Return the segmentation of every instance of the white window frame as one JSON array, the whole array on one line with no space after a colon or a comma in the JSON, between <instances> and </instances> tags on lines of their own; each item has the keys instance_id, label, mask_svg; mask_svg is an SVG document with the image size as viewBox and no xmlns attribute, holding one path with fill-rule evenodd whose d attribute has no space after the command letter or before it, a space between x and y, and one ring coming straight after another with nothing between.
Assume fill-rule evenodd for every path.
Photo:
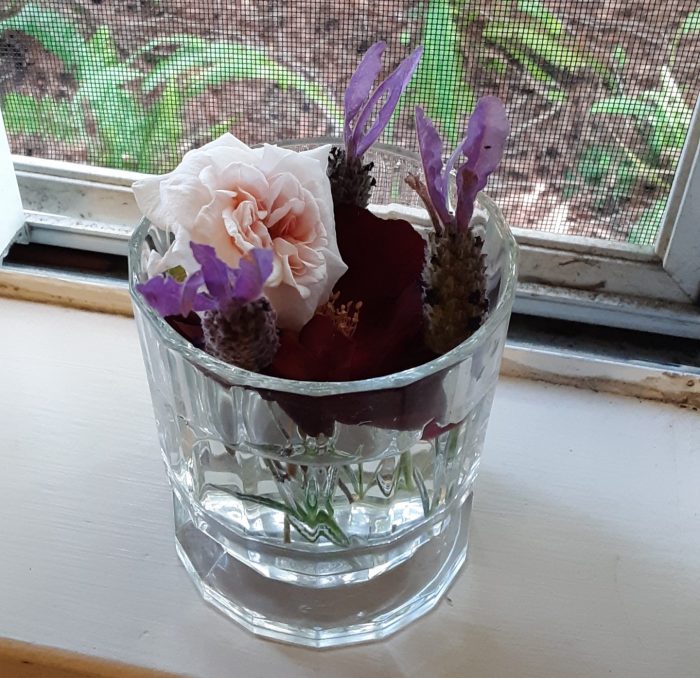
<instances>
[{"instance_id":1,"label":"white window frame","mask_svg":"<svg viewBox=\"0 0 700 678\"><path fill-rule=\"evenodd\" d=\"M0 204L2 208L0 215L0 263L6 254L12 242L17 239L26 239L26 232L24 228L25 218L21 199L10 154L9 144L5 133L2 112L0 110Z\"/></svg>"},{"instance_id":2,"label":"white window frame","mask_svg":"<svg viewBox=\"0 0 700 678\"><path fill-rule=\"evenodd\" d=\"M520 247L520 280L514 310L526 314L690 337L700 339L700 149L700 99L694 114L658 236L654 247L513 228ZM136 173L21 156L12 156L26 215L25 233L29 242L126 255L130 234L141 217L130 187L140 175Z\"/></svg>"}]
</instances>

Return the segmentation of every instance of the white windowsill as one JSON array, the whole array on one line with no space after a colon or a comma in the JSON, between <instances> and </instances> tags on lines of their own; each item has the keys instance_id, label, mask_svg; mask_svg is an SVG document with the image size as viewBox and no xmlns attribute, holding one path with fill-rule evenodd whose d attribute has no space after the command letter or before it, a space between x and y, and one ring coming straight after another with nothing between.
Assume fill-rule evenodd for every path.
<instances>
[{"instance_id":1,"label":"white windowsill","mask_svg":"<svg viewBox=\"0 0 700 678\"><path fill-rule=\"evenodd\" d=\"M238 676L445 676L586 678L611 675L651 678L694 675L700 662L700 505L697 413L674 406L523 380L505 379L499 385L476 492L470 562L437 610L387 641L331 652L297 649L254 638L206 605L199 597L174 553L170 496L161 462L146 381L134 324L126 318L0 299L4 335L0 357L3 467L0 477L0 514L3 518L3 547L0 552L0 670L2 676L2 637L199 678Z\"/></svg>"}]
</instances>

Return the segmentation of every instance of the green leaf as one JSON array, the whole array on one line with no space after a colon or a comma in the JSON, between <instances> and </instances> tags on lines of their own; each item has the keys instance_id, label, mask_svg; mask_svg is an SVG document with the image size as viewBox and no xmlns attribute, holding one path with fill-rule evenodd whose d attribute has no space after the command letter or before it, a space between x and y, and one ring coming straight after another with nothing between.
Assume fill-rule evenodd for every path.
<instances>
[{"instance_id":1,"label":"green leaf","mask_svg":"<svg viewBox=\"0 0 700 678\"><path fill-rule=\"evenodd\" d=\"M640 132L645 139L651 155L650 160L653 164L658 164L661 157L668 149L682 149L693 112L685 103L674 81L666 69L662 72L669 77L664 79L663 90L648 90L637 96L621 96L611 97L594 103L589 110L593 114L606 114L633 117L637 122Z\"/></svg>"},{"instance_id":2,"label":"green leaf","mask_svg":"<svg viewBox=\"0 0 700 678\"><path fill-rule=\"evenodd\" d=\"M681 41L685 37L689 37L700 33L700 8L688 14L677 30L675 31L674 36L671 42L671 54L670 65L673 66L676 59L678 47Z\"/></svg>"},{"instance_id":3,"label":"green leaf","mask_svg":"<svg viewBox=\"0 0 700 678\"><path fill-rule=\"evenodd\" d=\"M556 16L548 10L541 0L518 0L517 7L518 11L528 15L535 20L552 35L556 37L564 36L565 32L564 26Z\"/></svg>"},{"instance_id":4,"label":"green leaf","mask_svg":"<svg viewBox=\"0 0 700 678\"><path fill-rule=\"evenodd\" d=\"M638 221L628 235L628 242L640 245L653 245L663 217L667 200L665 197L657 200L648 208L643 213Z\"/></svg>"},{"instance_id":5,"label":"green leaf","mask_svg":"<svg viewBox=\"0 0 700 678\"><path fill-rule=\"evenodd\" d=\"M688 36L700 33L700 10L695 10L686 17L678 31L683 36Z\"/></svg>"},{"instance_id":6,"label":"green leaf","mask_svg":"<svg viewBox=\"0 0 700 678\"><path fill-rule=\"evenodd\" d=\"M534 80L544 85L544 93L546 98L553 103L559 103L565 101L566 95L557 82L550 74L545 71L523 51L516 46L510 47L510 54Z\"/></svg>"},{"instance_id":7,"label":"green leaf","mask_svg":"<svg viewBox=\"0 0 700 678\"><path fill-rule=\"evenodd\" d=\"M117 65L119 62L119 54L115 43L107 26L100 26L86 44L79 61L77 65L77 76L79 80L89 79L92 73L96 72L108 67Z\"/></svg>"},{"instance_id":8,"label":"green leaf","mask_svg":"<svg viewBox=\"0 0 700 678\"><path fill-rule=\"evenodd\" d=\"M656 106L645 101L638 97L621 95L604 99L593 103L590 109L591 114L604 114L628 116L652 120L658 110Z\"/></svg>"},{"instance_id":9,"label":"green leaf","mask_svg":"<svg viewBox=\"0 0 700 678\"><path fill-rule=\"evenodd\" d=\"M504 59L499 57L493 57L486 60L483 65L484 68L500 76L504 76L507 71L508 62Z\"/></svg>"},{"instance_id":10,"label":"green leaf","mask_svg":"<svg viewBox=\"0 0 700 678\"><path fill-rule=\"evenodd\" d=\"M616 67L619 69L623 68L625 66L627 59L627 55L625 50L621 45L617 45L612 55L612 59Z\"/></svg>"},{"instance_id":11,"label":"green leaf","mask_svg":"<svg viewBox=\"0 0 700 678\"><path fill-rule=\"evenodd\" d=\"M179 145L184 135L183 122L183 97L177 82L170 82L164 89L162 93L146 116L142 132L143 142L143 149L139 157L138 170L147 173L156 173L173 169L179 160Z\"/></svg>"},{"instance_id":12,"label":"green leaf","mask_svg":"<svg viewBox=\"0 0 700 678\"><path fill-rule=\"evenodd\" d=\"M607 67L594 57L584 53L566 36L557 37L531 22L507 20L489 22L482 33L484 39L500 48L515 60L520 62L519 55L525 53L530 55L532 59L560 72L570 75L576 74L582 70L587 69L598 74L609 89L617 89L617 84L614 74Z\"/></svg>"},{"instance_id":13,"label":"green leaf","mask_svg":"<svg viewBox=\"0 0 700 678\"><path fill-rule=\"evenodd\" d=\"M237 121L237 116L232 116L223 121L209 127L206 136L212 139L217 138L230 131Z\"/></svg>"},{"instance_id":14,"label":"green leaf","mask_svg":"<svg viewBox=\"0 0 700 678\"><path fill-rule=\"evenodd\" d=\"M424 47L424 52L418 67L396 112L395 116L410 105L420 104L428 115L439 125L449 145L455 146L463 134L462 123L463 116L472 110L476 101L475 93L466 80L458 30L455 24L451 4L446 0L431 0L426 10L421 41Z\"/></svg>"},{"instance_id":15,"label":"green leaf","mask_svg":"<svg viewBox=\"0 0 700 678\"><path fill-rule=\"evenodd\" d=\"M98 143L91 145L91 163L112 167L138 170L143 148L143 130L147 123L146 112L134 94L125 89L126 85L140 78L140 72L122 64L92 73L89 80L81 84L74 98L75 105L83 110L85 115L93 121L97 131Z\"/></svg>"},{"instance_id":16,"label":"green leaf","mask_svg":"<svg viewBox=\"0 0 700 678\"><path fill-rule=\"evenodd\" d=\"M274 82L283 89L292 88L300 91L312 103L317 105L337 127L342 127L342 112L323 87L269 58L263 50L227 41L210 42L194 36L175 35L165 39L151 42L132 56L130 61L158 46L170 45L177 47L171 56L163 57L145 78L143 84L144 91L149 92L171 80L179 80L187 97L197 96L211 87L235 80L266 80Z\"/></svg>"},{"instance_id":17,"label":"green leaf","mask_svg":"<svg viewBox=\"0 0 700 678\"><path fill-rule=\"evenodd\" d=\"M607 176L613 163L613 154L607 149L600 146L590 146L585 148L578 160L576 171L589 184L598 184Z\"/></svg>"},{"instance_id":18,"label":"green leaf","mask_svg":"<svg viewBox=\"0 0 700 678\"><path fill-rule=\"evenodd\" d=\"M84 131L79 117L74 116L74 109L69 102L54 99L49 97L38 98L28 95L11 92L5 96L2 102L3 115L8 132L16 134L33 134L51 137L61 141L70 143L79 140Z\"/></svg>"}]
</instances>

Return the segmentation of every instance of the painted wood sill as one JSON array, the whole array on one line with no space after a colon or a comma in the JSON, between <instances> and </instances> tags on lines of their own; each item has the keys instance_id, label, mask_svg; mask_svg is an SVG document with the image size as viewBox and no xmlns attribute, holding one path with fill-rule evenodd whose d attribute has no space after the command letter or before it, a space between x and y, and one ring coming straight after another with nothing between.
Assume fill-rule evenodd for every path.
<instances>
[{"instance_id":1,"label":"painted wood sill","mask_svg":"<svg viewBox=\"0 0 700 678\"><path fill-rule=\"evenodd\" d=\"M699 415L675 406L508 377L499 384L476 492L469 564L436 611L387 641L337 651L317 652L255 639L203 603L174 555L170 494L159 457L157 438L135 327L128 318L0 299L2 334L0 358L0 412L3 470L0 476L0 639L1 678L147 675L144 671L161 671L194 678L273 677L443 676L588 678L611 675L648 678L696 676L700 660L700 496ZM62 664L40 646L119 665L116 674L101 664Z\"/></svg>"}]
</instances>

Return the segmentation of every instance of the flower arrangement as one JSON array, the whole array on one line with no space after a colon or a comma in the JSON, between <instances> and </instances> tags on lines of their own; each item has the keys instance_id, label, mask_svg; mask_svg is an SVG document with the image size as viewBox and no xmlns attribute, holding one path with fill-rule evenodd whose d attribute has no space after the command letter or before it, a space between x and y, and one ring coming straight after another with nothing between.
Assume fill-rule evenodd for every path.
<instances>
[{"instance_id":1,"label":"flower arrangement","mask_svg":"<svg viewBox=\"0 0 700 678\"><path fill-rule=\"evenodd\" d=\"M471 500L515 289L517 247L496 206L479 193L501 158L509 129L502 103L490 96L478 101L463 139L446 159L439 134L420 108L415 109L419 159L390 146L374 149L422 55L419 47L379 84L384 43L377 43L368 50L346 88L343 141L298 151L273 145L251 148L229 134L187 154L173 173L136 182L133 191L146 218L136 230L130 248L131 291L165 463L173 490L175 529L179 556L205 598L256 633L320 648L386 636L434 606L466 558Z\"/></svg>"},{"instance_id":2,"label":"flower arrangement","mask_svg":"<svg viewBox=\"0 0 700 678\"><path fill-rule=\"evenodd\" d=\"M344 99L344 146L323 146L300 152L272 145L252 149L229 133L187 155L172 173L135 182L134 191L139 207L152 224L170 234L172 242L163 256L152 250L145 265L150 279L136 287L151 306L194 345L237 367L275 377L311 381L350 381L382 376L418 366L448 352L475 332L488 314L483 239L472 224L475 199L500 161L509 131L503 104L493 96L480 99L469 121L465 137L443 163L443 145L437 130L419 106L415 114L423 177L411 173L405 180L424 202L433 227L426 236L405 219L382 218L372 212L373 164L362 159L384 130L422 55L419 47L377 86L385 44L380 42L370 47L350 80ZM317 419L303 422L308 432L323 431L325 424ZM450 177L456 175L456 202L450 202ZM345 414L332 408L328 416L341 420ZM296 404L285 403L291 413Z\"/></svg>"}]
</instances>

